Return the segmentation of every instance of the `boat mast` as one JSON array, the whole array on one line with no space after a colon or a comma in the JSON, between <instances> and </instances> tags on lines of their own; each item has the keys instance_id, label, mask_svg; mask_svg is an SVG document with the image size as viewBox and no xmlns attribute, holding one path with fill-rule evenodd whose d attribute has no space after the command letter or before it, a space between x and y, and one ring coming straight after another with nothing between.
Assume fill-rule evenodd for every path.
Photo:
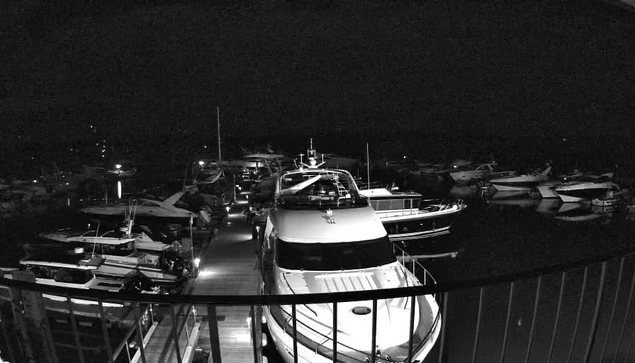
<instances>
[{"instance_id":1,"label":"boat mast","mask_svg":"<svg viewBox=\"0 0 635 363\"><path fill-rule=\"evenodd\" d=\"M369 146L368 142L366 146L367 166L367 189L370 190L370 165L369 150Z\"/></svg>"},{"instance_id":2,"label":"boat mast","mask_svg":"<svg viewBox=\"0 0 635 363\"><path fill-rule=\"evenodd\" d=\"M221 144L220 127L219 108L219 106L216 107L217 119L217 124L218 144L218 152L219 168L222 164L221 149Z\"/></svg>"}]
</instances>

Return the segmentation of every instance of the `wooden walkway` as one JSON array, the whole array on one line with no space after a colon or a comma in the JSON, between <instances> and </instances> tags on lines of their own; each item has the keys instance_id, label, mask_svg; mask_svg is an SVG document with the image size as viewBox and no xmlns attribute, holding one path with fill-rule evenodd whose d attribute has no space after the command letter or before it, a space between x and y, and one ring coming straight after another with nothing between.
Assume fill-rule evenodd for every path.
<instances>
[{"instance_id":1,"label":"wooden walkway","mask_svg":"<svg viewBox=\"0 0 635 363\"><path fill-rule=\"evenodd\" d=\"M207 295L222 295L259 294L260 271L255 250L256 246L251 233L251 226L245 224L245 215L241 213L248 205L241 205L234 208L215 236L208 240L201 236L194 236L194 254L200 257L199 273L197 278L190 280L184 289L182 294ZM218 326L220 345L220 358L223 363L259 362L259 358L254 356L250 315L250 307L231 306L227 307L219 306L216 310L216 319ZM146 347L147 363L177 363L172 330L172 319L167 317L161 321ZM191 344L191 350L199 347L211 353L209 324L207 306L197 306L198 325L196 333L197 341ZM181 356L185 355L184 342L179 344ZM177 319L178 321L186 312L181 311ZM209 362L220 363L214 360L210 357ZM180 340L186 339L181 335ZM183 359L184 363L190 360Z\"/></svg>"}]
</instances>

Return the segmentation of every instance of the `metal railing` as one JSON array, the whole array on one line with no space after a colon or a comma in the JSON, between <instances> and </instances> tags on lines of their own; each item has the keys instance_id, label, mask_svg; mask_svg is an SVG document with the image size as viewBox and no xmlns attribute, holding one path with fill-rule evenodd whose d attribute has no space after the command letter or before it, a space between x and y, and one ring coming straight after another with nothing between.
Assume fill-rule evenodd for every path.
<instances>
[{"instance_id":1,"label":"metal railing","mask_svg":"<svg viewBox=\"0 0 635 363\"><path fill-rule=\"evenodd\" d=\"M309 304L331 304L335 324L343 302L370 301L374 307L384 299L404 298L412 303L417 297L436 294L440 296L441 325L438 339L426 358L425 362L632 362L635 342L635 315L632 311L635 282L635 256L630 249L585 260L518 273L453 282L429 283L430 275L423 273L424 286L368 291L272 296L264 295L198 296L132 295L94 291L78 291L8 279L0 279L0 286L11 293L0 304L0 355L11 362L133 362L160 362L159 355L173 354L167 351L150 350L151 343L147 333L156 322L155 331L168 315L175 322L163 345L172 340L181 362L191 361L193 355L185 356L184 351L201 346L211 350L211 359L216 363L223 361L225 351L235 355L237 340L227 340L224 333L229 327L217 310L223 310L225 315L240 308L248 319L248 331L242 342L252 362L264 362L262 352L271 353L261 342L260 308L284 305L290 306L287 331L292 340L292 361L303 361L297 354L303 338L298 336L298 306ZM42 293L68 296L65 309L51 309L46 300L41 298ZM68 317L70 336L56 333L56 317ZM373 313L372 338L368 348L374 357L378 317ZM330 349L333 362L348 361L338 352L337 334ZM84 306L70 302L71 298L97 301L91 312ZM119 308L103 308L106 302L124 304ZM411 268L421 271L422 266L415 262ZM193 334L197 326L206 333ZM410 327L392 327L412 331L412 322ZM121 312L119 320L112 317ZM414 349L411 338L409 349ZM180 318L174 317L181 310Z\"/></svg>"}]
</instances>

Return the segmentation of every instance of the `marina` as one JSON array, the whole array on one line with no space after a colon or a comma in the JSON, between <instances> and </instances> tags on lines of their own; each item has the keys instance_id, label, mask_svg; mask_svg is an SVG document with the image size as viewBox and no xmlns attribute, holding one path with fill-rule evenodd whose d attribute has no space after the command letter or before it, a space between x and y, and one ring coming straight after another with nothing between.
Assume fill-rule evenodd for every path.
<instances>
[{"instance_id":1,"label":"marina","mask_svg":"<svg viewBox=\"0 0 635 363\"><path fill-rule=\"evenodd\" d=\"M520 359L525 350L517 346L523 339L535 340L527 351L532 355L559 354L545 347L565 343L558 340L545 341L534 331L554 322L553 311L543 310L554 306L558 292L548 296L548 291L563 289L560 294L575 296L580 290L581 312L593 306L592 289L605 285L628 291L627 281L633 280L624 271L635 266L630 253L632 245L627 237L633 229L628 197L622 198L608 210L592 203L572 203L533 195L525 191L503 192L472 185L462 195L461 210L451 229L439 234L426 234L423 239L391 238L396 260L428 288L438 284L448 290L433 290L440 314L436 343L426 350L434 361L439 355L447 362L471 360L450 346L474 346L475 361L489 360L502 342L510 347L502 351L508 360ZM139 295L144 304L101 303L115 318L106 329L110 340L110 356L105 346L95 351L117 362L126 355L130 362L261 362L293 362L293 343L287 343L286 348L276 348L268 326L267 307L260 298L272 261L267 262L262 244L267 239L266 214L259 214L264 195L276 195L274 179L262 179L252 193L227 206L224 217L214 224L200 228L188 222L181 228L180 251L197 267L178 295L188 301L174 300L168 295ZM53 337L51 344L64 347L65 361L88 359L90 352L85 349L82 326L98 326L103 315L95 305L84 306L85 298L70 298L63 298L43 304L52 325L64 316L77 315L64 323L78 326L79 343L62 342ZM323 180L316 177L290 182L292 193L284 197L308 207L317 202L320 208L346 206L346 202L337 201L338 187L331 193L318 187L302 202L300 192ZM436 186L418 187L418 193L404 191L401 195L422 199L422 195L447 198L455 188L451 182L439 190ZM48 235L58 239L85 243L84 248L104 237L94 237L95 231L77 235L66 232ZM623 329L629 334L629 304L626 292L616 293L616 310L626 314ZM560 308L558 321L586 319L570 304ZM562 334L589 334L586 324L576 332L563 322ZM533 315L518 299L532 299L536 301ZM373 295L359 295L371 305L352 304L373 311ZM579 343L570 343L573 357L582 353ZM295 313L300 322L304 313L299 309L286 311L290 318ZM599 269L592 261L601 260L604 255L610 262ZM499 314L511 308L522 309L505 318ZM621 356L627 348L618 346L608 351ZM370 294L363 282L353 293ZM85 220L89 216L79 210L72 217ZM343 315L349 303L345 300L337 305ZM342 295L344 290L327 288L328 294ZM237 189L245 190L251 181L237 183ZM595 323L606 329L606 315ZM336 223L344 223L337 210L333 215ZM3 294L7 302L16 301L9 292ZM476 337L462 334L466 329L475 331ZM563 274L557 277L556 266L564 266ZM621 281L611 286L608 275ZM507 319L506 328L502 330L500 319ZM527 331L526 318L535 327ZM345 333L340 334L332 340L345 339ZM138 225L152 225L141 218ZM286 329L293 331L293 318ZM425 201L418 209L435 202ZM417 187L417 179L412 179L410 185ZM35 229L30 236L43 235ZM480 320L487 313L489 323ZM138 235L122 232L130 238ZM2 353L12 350L5 345ZM589 266L579 261L591 261ZM501 285L510 284L507 291ZM53 220L49 225L59 227Z\"/></svg>"},{"instance_id":2,"label":"marina","mask_svg":"<svg viewBox=\"0 0 635 363\"><path fill-rule=\"evenodd\" d=\"M0 4L0 48L6 56L0 95L0 363L505 363L629 363L635 361L635 156L632 97L635 21L632 1L489 2L441 1L413 2L297 1L293 2L97 1L33 0Z\"/></svg>"}]
</instances>

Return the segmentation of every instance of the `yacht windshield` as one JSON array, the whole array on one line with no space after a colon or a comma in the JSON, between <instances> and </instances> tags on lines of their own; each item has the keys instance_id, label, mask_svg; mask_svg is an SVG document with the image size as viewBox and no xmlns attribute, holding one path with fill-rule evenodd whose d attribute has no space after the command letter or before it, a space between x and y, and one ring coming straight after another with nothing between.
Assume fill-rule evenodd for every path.
<instances>
[{"instance_id":1,"label":"yacht windshield","mask_svg":"<svg viewBox=\"0 0 635 363\"><path fill-rule=\"evenodd\" d=\"M277 264L282 268L298 270L327 271L349 270L370 268L388 264L396 261L392 246L387 236L382 238L373 240L354 242L326 243L291 243L277 239Z\"/></svg>"},{"instance_id":2,"label":"yacht windshield","mask_svg":"<svg viewBox=\"0 0 635 363\"><path fill-rule=\"evenodd\" d=\"M280 186L281 192L278 200L281 207L289 209L306 208L337 208L364 207L368 205L367 200L360 196L352 178L348 175L342 172L321 170L319 171L305 171L285 174L280 181Z\"/></svg>"}]
</instances>

